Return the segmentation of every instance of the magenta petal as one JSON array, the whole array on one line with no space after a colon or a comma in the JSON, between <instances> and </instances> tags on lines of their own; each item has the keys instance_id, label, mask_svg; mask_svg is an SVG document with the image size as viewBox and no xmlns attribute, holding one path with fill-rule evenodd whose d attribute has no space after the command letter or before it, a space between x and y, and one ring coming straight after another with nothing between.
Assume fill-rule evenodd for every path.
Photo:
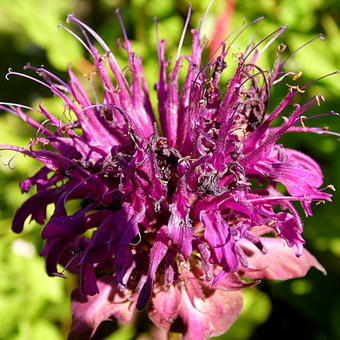
<instances>
[{"instance_id":1,"label":"magenta petal","mask_svg":"<svg viewBox=\"0 0 340 340\"><path fill-rule=\"evenodd\" d=\"M168 223L168 237L173 240L174 244L178 247L187 260L192 252L192 244L193 232L192 227L189 216L189 195L187 191L186 184L183 177L179 188L175 194L173 199L174 203L169 205L169 210L171 213Z\"/></svg>"},{"instance_id":2,"label":"magenta petal","mask_svg":"<svg viewBox=\"0 0 340 340\"><path fill-rule=\"evenodd\" d=\"M129 295L127 288L123 293L117 291L117 286L115 280L109 276L98 281L99 294L92 296L86 296L80 293L78 289L73 292L72 297L72 311L73 315L71 328L68 339L71 340L86 340L91 338L102 321L112 319L116 319L122 322L128 322L133 318L134 302Z\"/></svg>"},{"instance_id":3,"label":"magenta petal","mask_svg":"<svg viewBox=\"0 0 340 340\"><path fill-rule=\"evenodd\" d=\"M204 237L211 248L214 256L214 263L217 263L222 266L225 271L235 272L238 266L238 262L235 250L235 242L230 232L230 229L228 225L222 218L220 214L216 212L213 213L208 216L205 211L201 211L200 216L201 221L204 223L205 229Z\"/></svg>"},{"instance_id":4,"label":"magenta petal","mask_svg":"<svg viewBox=\"0 0 340 340\"><path fill-rule=\"evenodd\" d=\"M262 237L261 241L268 251L266 255L262 253L250 242L241 242L244 252L247 256L248 263L248 267L245 271L244 276L250 278L283 280L305 276L311 267L314 267L323 273L326 274L325 270L315 257L309 253L306 249L304 249L301 256L297 257L293 249L285 245L281 239L269 238Z\"/></svg>"},{"instance_id":5,"label":"magenta petal","mask_svg":"<svg viewBox=\"0 0 340 340\"><path fill-rule=\"evenodd\" d=\"M202 296L189 297L189 292L184 288L170 286L168 290L164 290L157 293L153 298L153 304L149 314L150 319L159 327L167 331L170 331L183 333L183 340L201 340L224 333L230 328L238 316L242 308L242 295L240 291L232 291L205 289L201 292ZM188 281L188 286L194 287Z\"/></svg>"},{"instance_id":6,"label":"magenta petal","mask_svg":"<svg viewBox=\"0 0 340 340\"><path fill-rule=\"evenodd\" d=\"M312 176L312 181L311 183L314 188L316 188L320 187L323 183L323 175L321 170L320 167L317 162L307 155L300 152L292 149L286 148L285 151L287 155L290 162L295 164L295 165L308 171L309 171L311 178Z\"/></svg>"}]
</instances>

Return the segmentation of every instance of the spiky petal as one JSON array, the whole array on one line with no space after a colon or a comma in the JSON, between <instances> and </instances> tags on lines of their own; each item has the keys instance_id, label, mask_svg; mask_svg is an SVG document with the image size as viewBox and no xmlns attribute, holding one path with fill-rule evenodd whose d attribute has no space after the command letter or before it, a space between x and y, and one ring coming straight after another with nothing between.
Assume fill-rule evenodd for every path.
<instances>
[{"instance_id":1,"label":"spiky petal","mask_svg":"<svg viewBox=\"0 0 340 340\"><path fill-rule=\"evenodd\" d=\"M183 332L185 339L203 339L225 332L236 319L242 307L241 290L259 282L244 283L239 277L286 279L305 275L312 266L324 272L323 267L304 249L303 224L293 202L300 202L307 216L312 215L311 205L315 201L331 201L331 195L322 189L323 175L317 163L306 155L278 144L280 137L291 131L296 131L299 120L321 97L315 96L302 106L296 105L291 114L277 127L270 126L292 102L300 87L290 86L287 95L271 113L267 109L271 89L282 79L284 62L280 61L280 53L272 71L264 71L255 64L262 52L256 48L269 38L271 44L287 27L282 27L239 56L234 74L226 85L221 80L230 48L223 45L218 56L206 65L202 63L202 49L199 30L192 30L193 40L191 56L178 56L171 70L165 54L165 41L160 41L158 48L160 70L156 88L161 129L157 126L140 58L135 55L124 30L125 44L131 78L129 82L106 43L93 30L71 14L67 19L81 29L85 40L75 35L92 56L96 75L102 86L102 98L91 98L75 74L69 69L69 82L65 82L43 68L28 67L41 76L42 80L10 70L8 75L22 75L42 84L63 101L66 109L74 113L76 121L64 122L40 105L38 111L49 121L49 125L41 125L23 112L23 105L2 102L2 108L18 116L45 135L32 141L28 149L5 145L0 146L37 159L44 165L36 174L22 182L21 189L25 193L35 186L38 191L18 209L13 221L13 231L21 232L28 217L45 226L41 234L46 243L42 254L46 259L46 272L52 276L64 276L64 271L58 271L58 263L81 278L79 287L73 295L73 322L70 339L89 339L103 320L115 318L120 321L131 321L133 311L147 309L151 320L166 331L175 330ZM77 199L82 202L74 214L67 214L66 203ZM184 62L189 62L183 87L179 87L179 74ZM52 217L46 222L46 207L52 203L55 208ZM287 195L277 191L277 184L285 185ZM90 38L95 39L104 52L97 50ZM310 132L329 133L310 127Z\"/></svg>"}]
</instances>

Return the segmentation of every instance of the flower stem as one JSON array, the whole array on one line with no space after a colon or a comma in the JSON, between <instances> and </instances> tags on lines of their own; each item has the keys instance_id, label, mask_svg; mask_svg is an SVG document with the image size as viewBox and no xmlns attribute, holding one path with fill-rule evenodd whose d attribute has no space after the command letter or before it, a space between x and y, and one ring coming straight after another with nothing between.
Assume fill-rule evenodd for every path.
<instances>
[{"instance_id":1,"label":"flower stem","mask_svg":"<svg viewBox=\"0 0 340 340\"><path fill-rule=\"evenodd\" d=\"M167 340L180 340L182 339L182 335L181 333L169 332L168 332L167 336Z\"/></svg>"}]
</instances>

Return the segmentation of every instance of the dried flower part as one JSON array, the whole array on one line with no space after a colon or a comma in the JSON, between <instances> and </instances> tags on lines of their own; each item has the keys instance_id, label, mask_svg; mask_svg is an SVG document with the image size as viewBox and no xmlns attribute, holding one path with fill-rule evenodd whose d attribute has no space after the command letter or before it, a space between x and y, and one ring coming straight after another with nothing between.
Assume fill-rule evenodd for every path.
<instances>
[{"instance_id":1,"label":"dried flower part","mask_svg":"<svg viewBox=\"0 0 340 340\"><path fill-rule=\"evenodd\" d=\"M41 234L46 243L42 254L46 259L46 271L51 276L65 276L57 267L59 263L80 277L79 289L73 294L73 324L69 339L86 339L91 337L102 321L112 318L122 321L131 320L134 309L142 310L146 308L152 321L164 330L182 332L185 339L202 339L224 333L236 319L242 307L241 289L257 284L241 281L242 276L252 278L286 279L302 276L313 266L324 272L317 260L304 249L303 224L293 202L300 202L307 217L312 215L312 201L331 201L331 195L320 188L324 180L319 165L307 155L278 144L280 137L291 131L330 133L317 128L296 127L301 117L315 104L320 104L320 96L315 96L302 106L295 104L293 112L280 126L271 127L272 122L291 104L296 94L305 89L289 85L287 95L271 113L267 110L271 89L286 76L280 50L272 71L264 71L255 63L261 54L257 47L265 40L274 41L287 27L282 27L239 56L234 74L227 85L221 82L221 74L227 66L225 60L230 50L222 43L220 53L205 66L202 62L202 48L198 30L192 30L192 54L186 57L178 56L172 68L165 55L165 41L160 41L158 47L160 71L156 88L158 100L157 115L152 107L141 60L133 51L124 31L130 76L128 80L105 42L87 25L70 14L67 20L80 27L85 40L76 36L92 56L95 72L102 84L102 97L95 103L71 69L67 83L45 69L30 66L43 80L11 71L9 75L22 75L42 84L63 100L66 109L75 114L77 120L65 123L41 106L37 110L50 122L43 126L25 114L21 105L3 103L2 108L18 116L39 130L45 136L34 139L28 149L5 145L1 148L13 150L37 159L44 165L36 174L21 183L22 192L28 192L34 185L38 191L18 209L13 221L13 231L20 233L28 217L45 226ZM65 203L76 199L82 200L79 209L72 215L67 214ZM179 75L184 63L189 63L183 86L179 86ZM46 222L46 207L52 203L55 208L53 216ZM277 191L277 184L285 185L287 194ZM101 46L101 53L91 41L92 37Z\"/></svg>"}]
</instances>

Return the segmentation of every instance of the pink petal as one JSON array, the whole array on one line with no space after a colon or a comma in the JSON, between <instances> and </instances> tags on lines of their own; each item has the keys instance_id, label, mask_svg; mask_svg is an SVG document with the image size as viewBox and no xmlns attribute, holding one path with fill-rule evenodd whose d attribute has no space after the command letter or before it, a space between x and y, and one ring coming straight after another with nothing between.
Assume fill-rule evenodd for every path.
<instances>
[{"instance_id":1,"label":"pink petal","mask_svg":"<svg viewBox=\"0 0 340 340\"><path fill-rule=\"evenodd\" d=\"M247 257L248 263L248 267L244 272L244 276L250 278L283 280L305 276L311 267L314 267L326 274L325 270L315 257L304 248L301 256L297 257L293 248L287 247L281 239L261 237L261 241L268 251L266 254L261 253L251 242L239 242Z\"/></svg>"},{"instance_id":2,"label":"pink petal","mask_svg":"<svg viewBox=\"0 0 340 340\"><path fill-rule=\"evenodd\" d=\"M122 322L128 322L133 318L134 305L134 301L129 297L126 289L124 293L117 291L117 286L115 281L112 277L107 277L97 281L99 293L93 296L86 296L81 294L79 290L75 290L72 295L72 311L73 315L71 329L69 335L68 340L84 340L91 339L101 322L111 319L116 319Z\"/></svg>"},{"instance_id":3,"label":"pink petal","mask_svg":"<svg viewBox=\"0 0 340 340\"><path fill-rule=\"evenodd\" d=\"M201 286L201 296L195 296L190 298L187 289L197 289L188 280L185 287L170 286L168 290L157 292L153 298L151 310L149 312L150 319L159 327L167 331L182 332L184 340L201 340L221 334L227 331L237 318L242 308L242 295L240 291L231 291L208 289Z\"/></svg>"},{"instance_id":4,"label":"pink petal","mask_svg":"<svg viewBox=\"0 0 340 340\"><path fill-rule=\"evenodd\" d=\"M149 312L149 316L152 321L159 327L164 330L169 331L172 323L177 317L180 306L181 300L181 290L175 286L171 285L167 290L161 290L155 294L152 299L152 306Z\"/></svg>"}]
</instances>

